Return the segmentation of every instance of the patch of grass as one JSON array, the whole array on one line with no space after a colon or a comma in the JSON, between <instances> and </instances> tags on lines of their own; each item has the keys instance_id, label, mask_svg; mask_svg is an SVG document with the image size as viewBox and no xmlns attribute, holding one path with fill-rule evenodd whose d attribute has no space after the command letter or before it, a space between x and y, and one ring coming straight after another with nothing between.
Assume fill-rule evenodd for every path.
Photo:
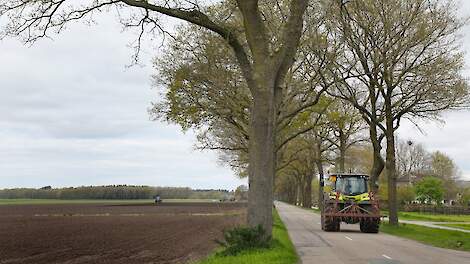
<instances>
[{"instance_id":1,"label":"patch of grass","mask_svg":"<svg viewBox=\"0 0 470 264\"><path fill-rule=\"evenodd\" d=\"M141 199L121 200L91 199L64 200L60 199L0 199L0 205L39 205L62 204L143 204L154 203L154 200L150 199ZM214 202L210 199L164 199L163 201L164 203L183 202L187 203L190 202Z\"/></svg>"},{"instance_id":2,"label":"patch of grass","mask_svg":"<svg viewBox=\"0 0 470 264\"><path fill-rule=\"evenodd\" d=\"M470 223L466 224L440 224L438 225L444 226L458 228L466 230L470 230Z\"/></svg>"},{"instance_id":3,"label":"patch of grass","mask_svg":"<svg viewBox=\"0 0 470 264\"><path fill-rule=\"evenodd\" d=\"M307 208L297 205L295 206L298 207L298 208L310 211L313 211L315 213L321 213L321 212L320 208L316 207L311 208Z\"/></svg>"},{"instance_id":4,"label":"patch of grass","mask_svg":"<svg viewBox=\"0 0 470 264\"><path fill-rule=\"evenodd\" d=\"M221 256L217 254L211 256L205 260L197 263L200 264L269 264L293 264L298 262L298 258L293 245L288 235L287 229L282 222L276 210L273 213L274 220L273 231L273 240L271 246L266 249L248 250L234 256Z\"/></svg>"},{"instance_id":5,"label":"patch of grass","mask_svg":"<svg viewBox=\"0 0 470 264\"><path fill-rule=\"evenodd\" d=\"M447 230L442 229L432 228L409 224L400 224L399 227L393 226L386 223L382 223L379 231L386 233L418 241L427 244L438 247L451 249L465 251L470 251L470 235L464 232Z\"/></svg>"},{"instance_id":6,"label":"patch of grass","mask_svg":"<svg viewBox=\"0 0 470 264\"><path fill-rule=\"evenodd\" d=\"M426 213L412 212L400 212L399 215L399 219L406 220L428 221L435 222L470 222L470 215L455 215L433 214Z\"/></svg>"}]
</instances>

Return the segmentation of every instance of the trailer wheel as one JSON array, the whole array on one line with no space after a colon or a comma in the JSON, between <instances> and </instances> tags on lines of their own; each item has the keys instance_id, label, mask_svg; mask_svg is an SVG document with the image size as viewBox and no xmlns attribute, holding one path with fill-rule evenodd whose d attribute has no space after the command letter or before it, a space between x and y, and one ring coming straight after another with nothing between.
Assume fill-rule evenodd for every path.
<instances>
[{"instance_id":1,"label":"trailer wheel","mask_svg":"<svg viewBox=\"0 0 470 264\"><path fill-rule=\"evenodd\" d=\"M375 219L370 219L372 220L364 220L360 222L360 228L361 232L366 233L378 233L379 231L379 220Z\"/></svg>"}]
</instances>

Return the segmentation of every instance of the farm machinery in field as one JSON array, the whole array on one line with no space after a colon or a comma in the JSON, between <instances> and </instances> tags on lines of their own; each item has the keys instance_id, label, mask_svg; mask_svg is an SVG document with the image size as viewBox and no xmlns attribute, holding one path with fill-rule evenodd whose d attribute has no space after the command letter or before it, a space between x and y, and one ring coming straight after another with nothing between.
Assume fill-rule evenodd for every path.
<instances>
[{"instance_id":1,"label":"farm machinery in field","mask_svg":"<svg viewBox=\"0 0 470 264\"><path fill-rule=\"evenodd\" d=\"M339 173L328 175L328 184L329 190L324 193L322 210L321 215L321 224L322 230L332 232L339 231L341 221L350 224L360 224L360 231L366 233L378 233L380 221L379 199L375 197L374 193L368 191L368 176L361 174L351 174Z\"/></svg>"},{"instance_id":2,"label":"farm machinery in field","mask_svg":"<svg viewBox=\"0 0 470 264\"><path fill-rule=\"evenodd\" d=\"M159 194L158 194L154 196L154 199L155 205L158 205L162 203L163 201L160 196Z\"/></svg>"}]
</instances>

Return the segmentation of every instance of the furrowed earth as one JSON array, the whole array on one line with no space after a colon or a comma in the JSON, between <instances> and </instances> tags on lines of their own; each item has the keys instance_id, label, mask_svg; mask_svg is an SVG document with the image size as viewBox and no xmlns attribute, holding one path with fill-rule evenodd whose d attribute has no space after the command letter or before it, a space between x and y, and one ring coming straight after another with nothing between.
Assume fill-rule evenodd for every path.
<instances>
[{"instance_id":1,"label":"furrowed earth","mask_svg":"<svg viewBox=\"0 0 470 264\"><path fill-rule=\"evenodd\" d=\"M156 206L152 204L85 204L55 205L0 205L0 264L33 263L65 263L69 264L84 263L187 263L204 257L212 252L217 246L216 239L222 239L222 230L246 223L246 205L242 203L163 203Z\"/></svg>"}]
</instances>

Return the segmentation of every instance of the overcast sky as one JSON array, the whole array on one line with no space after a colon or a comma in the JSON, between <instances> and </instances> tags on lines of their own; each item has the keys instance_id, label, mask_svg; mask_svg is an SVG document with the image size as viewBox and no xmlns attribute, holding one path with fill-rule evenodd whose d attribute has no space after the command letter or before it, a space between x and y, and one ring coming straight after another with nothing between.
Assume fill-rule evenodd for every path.
<instances>
[{"instance_id":1,"label":"overcast sky","mask_svg":"<svg viewBox=\"0 0 470 264\"><path fill-rule=\"evenodd\" d=\"M15 40L0 41L0 188L53 186L58 187L69 186L113 184L139 184L159 186L187 186L195 188L220 188L233 189L246 181L237 179L229 169L218 165L215 153L194 151L195 138L192 133L183 134L178 127L150 121L147 110L151 102L158 99L158 94L151 84L152 67L151 60L158 53L147 44L142 57L143 66L125 67L131 60L132 50L126 46L135 36L129 32L122 32L120 27L111 16L98 20L99 24L91 27L77 23L52 40L46 39L40 41L30 48ZM399 131L400 137L424 143L429 150L440 150L451 156L457 163L466 179L470 179L470 111L445 114L445 124L421 124L427 134L422 134L410 124L404 124ZM467 53L467 65L470 65L470 28L463 46ZM468 0L461 11L470 15L470 4Z\"/></svg>"}]
</instances>

